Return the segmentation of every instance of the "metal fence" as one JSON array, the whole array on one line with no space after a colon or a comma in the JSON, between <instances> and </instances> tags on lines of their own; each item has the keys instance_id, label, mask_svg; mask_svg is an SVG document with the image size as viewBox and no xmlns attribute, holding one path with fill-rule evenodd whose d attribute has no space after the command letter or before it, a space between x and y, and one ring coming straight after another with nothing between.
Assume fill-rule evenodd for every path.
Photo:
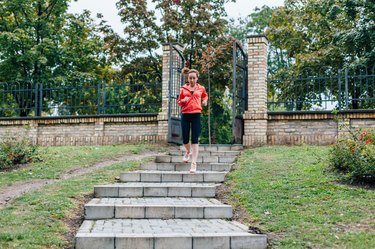
<instances>
[{"instance_id":1,"label":"metal fence","mask_svg":"<svg viewBox=\"0 0 375 249\"><path fill-rule=\"evenodd\" d=\"M69 116L92 115L115 114L140 113L156 113L161 111L161 88L160 77L152 78L145 76L142 80L138 79L132 79L125 83L106 82L101 80L95 81L79 81L67 82L61 81L41 82L14 82L0 83L0 117L27 117L50 116Z\"/></svg>"},{"instance_id":2,"label":"metal fence","mask_svg":"<svg viewBox=\"0 0 375 249\"><path fill-rule=\"evenodd\" d=\"M292 74L280 73L277 75L268 75L268 111L317 111L330 110L371 109L375 109L375 66L371 69L360 67L352 69L345 69L335 70L329 67L324 67L317 70L313 70L309 68L305 69L297 76Z\"/></svg>"}]
</instances>

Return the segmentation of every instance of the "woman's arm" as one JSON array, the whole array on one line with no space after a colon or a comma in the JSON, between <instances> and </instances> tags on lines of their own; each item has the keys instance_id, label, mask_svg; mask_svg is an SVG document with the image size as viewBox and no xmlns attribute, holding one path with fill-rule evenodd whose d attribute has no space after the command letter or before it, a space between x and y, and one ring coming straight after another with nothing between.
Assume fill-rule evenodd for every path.
<instances>
[{"instance_id":1,"label":"woman's arm","mask_svg":"<svg viewBox=\"0 0 375 249\"><path fill-rule=\"evenodd\" d=\"M186 104L189 99L189 97L188 97L183 94L183 90L181 88L180 93L178 99L178 104L179 106L183 106L186 105Z\"/></svg>"},{"instance_id":2,"label":"woman's arm","mask_svg":"<svg viewBox=\"0 0 375 249\"><path fill-rule=\"evenodd\" d=\"M205 89L204 89L202 93L202 104L203 106L207 106L208 96L208 95Z\"/></svg>"}]
</instances>

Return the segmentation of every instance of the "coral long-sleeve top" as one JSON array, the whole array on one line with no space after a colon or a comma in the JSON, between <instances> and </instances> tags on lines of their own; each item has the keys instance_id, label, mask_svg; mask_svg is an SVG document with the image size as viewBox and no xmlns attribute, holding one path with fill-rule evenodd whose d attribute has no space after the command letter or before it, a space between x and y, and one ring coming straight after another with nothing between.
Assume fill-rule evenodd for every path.
<instances>
[{"instance_id":1,"label":"coral long-sleeve top","mask_svg":"<svg viewBox=\"0 0 375 249\"><path fill-rule=\"evenodd\" d=\"M180 90L180 93L178 99L178 103L182 108L182 112L183 114L196 113L201 113L202 109L202 105L201 102L208 99L208 95L204 87L197 83L197 85L193 93L189 91L189 85L187 84L183 85ZM189 100L185 102L186 101L182 101L185 97L189 97Z\"/></svg>"}]
</instances>

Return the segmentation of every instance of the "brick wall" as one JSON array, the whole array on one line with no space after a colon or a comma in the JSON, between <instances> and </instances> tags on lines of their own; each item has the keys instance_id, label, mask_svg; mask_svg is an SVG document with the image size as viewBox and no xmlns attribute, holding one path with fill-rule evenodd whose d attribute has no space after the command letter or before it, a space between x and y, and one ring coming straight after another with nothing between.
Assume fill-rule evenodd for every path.
<instances>
[{"instance_id":1,"label":"brick wall","mask_svg":"<svg viewBox=\"0 0 375 249\"><path fill-rule=\"evenodd\" d=\"M361 128L366 128L375 130L375 116L374 119L365 119L367 118L361 119L352 119L351 121L351 125L352 127Z\"/></svg>"},{"instance_id":2,"label":"brick wall","mask_svg":"<svg viewBox=\"0 0 375 249\"><path fill-rule=\"evenodd\" d=\"M165 142L165 136L158 134L158 115L140 114L138 115L116 116L84 117L60 118L50 118L16 119L6 119L0 120L0 137L10 134L16 134L27 133L34 143L45 146L82 145L105 145L127 143L141 142L154 143Z\"/></svg>"},{"instance_id":3,"label":"brick wall","mask_svg":"<svg viewBox=\"0 0 375 249\"><path fill-rule=\"evenodd\" d=\"M338 136L342 136L347 134L346 130L340 129L340 123L344 123L348 126L354 128L375 129L375 110L371 111L358 111L342 112L340 115L340 121L337 122L334 115L330 113L268 113L267 136L267 144L272 145L290 145L303 144L326 145L335 143Z\"/></svg>"}]
</instances>

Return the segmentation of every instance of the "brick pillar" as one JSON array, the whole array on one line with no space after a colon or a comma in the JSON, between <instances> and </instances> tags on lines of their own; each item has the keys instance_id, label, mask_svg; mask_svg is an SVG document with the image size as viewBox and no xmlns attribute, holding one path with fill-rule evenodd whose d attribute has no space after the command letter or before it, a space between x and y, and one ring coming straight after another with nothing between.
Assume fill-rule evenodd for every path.
<instances>
[{"instance_id":1,"label":"brick pillar","mask_svg":"<svg viewBox=\"0 0 375 249\"><path fill-rule=\"evenodd\" d=\"M267 51L268 41L266 37L262 35L250 36L248 38L248 110L243 114L244 122L244 129L243 144L246 146L261 146L267 144L267 122L268 118L267 109Z\"/></svg>"},{"instance_id":2,"label":"brick pillar","mask_svg":"<svg viewBox=\"0 0 375 249\"><path fill-rule=\"evenodd\" d=\"M163 50L162 73L162 109L160 113L158 115L158 140L161 141L167 142L168 138L168 113L169 95L169 91L170 67L169 69L170 63L170 55L171 51L170 50L171 48L169 43L165 44L163 44ZM174 43L173 45L179 49L180 51L184 50L182 45L178 43Z\"/></svg>"}]
</instances>

